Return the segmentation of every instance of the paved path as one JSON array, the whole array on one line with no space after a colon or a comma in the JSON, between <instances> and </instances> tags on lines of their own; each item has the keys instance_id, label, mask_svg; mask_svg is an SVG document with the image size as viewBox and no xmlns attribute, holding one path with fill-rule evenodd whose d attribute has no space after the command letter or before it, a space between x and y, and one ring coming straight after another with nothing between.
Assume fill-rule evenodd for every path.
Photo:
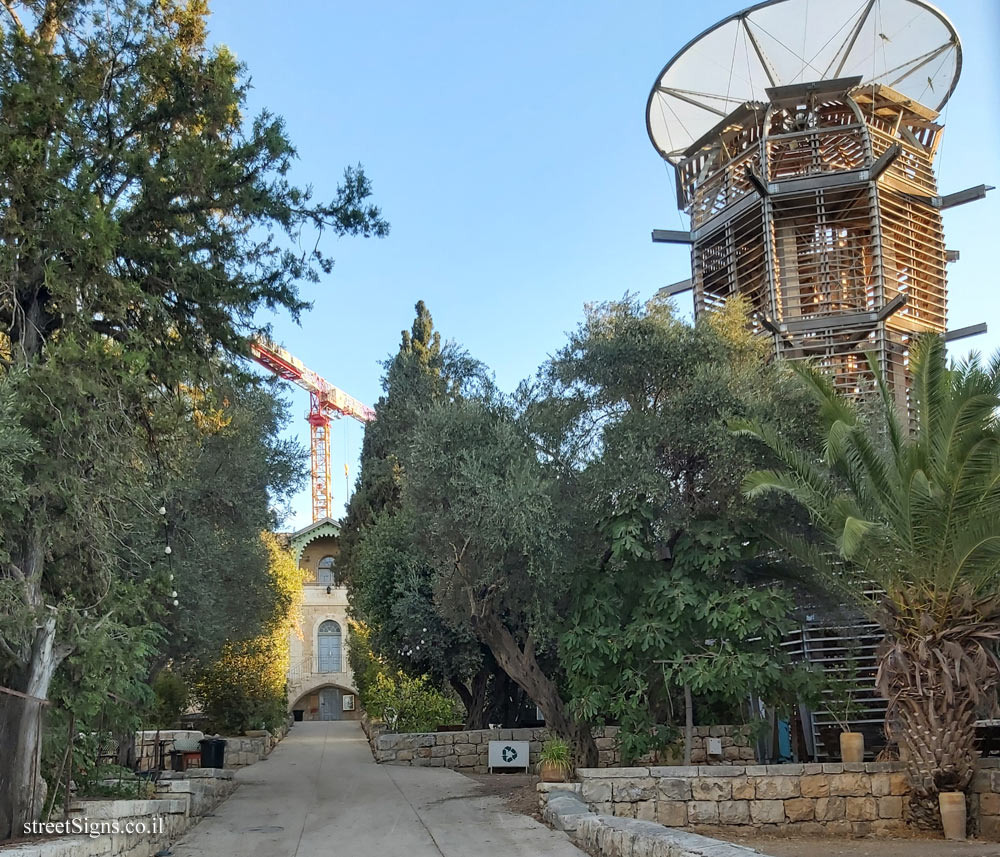
<instances>
[{"instance_id":1,"label":"paved path","mask_svg":"<svg viewBox=\"0 0 1000 857\"><path fill-rule=\"evenodd\" d=\"M238 790L172 847L174 857L335 857L351 855L381 857L583 857L563 834L549 829L529 817L507 811L500 798L480 795L477 782L447 769L375 765L360 726L355 722L309 722L297 724L266 760L237 772Z\"/></svg>"}]
</instances>

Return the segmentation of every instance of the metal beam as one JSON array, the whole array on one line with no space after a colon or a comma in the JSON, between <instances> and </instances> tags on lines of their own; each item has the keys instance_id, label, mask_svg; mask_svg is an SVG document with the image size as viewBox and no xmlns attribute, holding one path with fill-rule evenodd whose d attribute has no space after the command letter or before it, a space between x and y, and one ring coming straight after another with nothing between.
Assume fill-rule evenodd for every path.
<instances>
[{"instance_id":1,"label":"metal beam","mask_svg":"<svg viewBox=\"0 0 1000 857\"><path fill-rule=\"evenodd\" d=\"M869 330L877 324L878 320L877 314L873 312L856 312L845 314L815 317L804 319L797 319L782 323L781 330L790 334L807 333L818 330L832 330L845 331L849 329Z\"/></svg>"},{"instance_id":2,"label":"metal beam","mask_svg":"<svg viewBox=\"0 0 1000 857\"><path fill-rule=\"evenodd\" d=\"M878 311L877 316L878 321L883 321L901 309L907 302L907 293L900 293L887 303Z\"/></svg>"},{"instance_id":3,"label":"metal beam","mask_svg":"<svg viewBox=\"0 0 1000 857\"><path fill-rule=\"evenodd\" d=\"M871 181L876 181L881 175L898 157L902 151L902 145L897 143L890 147L875 161L870 169L869 173Z\"/></svg>"},{"instance_id":4,"label":"metal beam","mask_svg":"<svg viewBox=\"0 0 1000 857\"><path fill-rule=\"evenodd\" d=\"M696 241L705 236L711 234L752 207L760 205L761 201L758 195L751 191L732 204L716 214L692 231L692 237Z\"/></svg>"},{"instance_id":5,"label":"metal beam","mask_svg":"<svg viewBox=\"0 0 1000 857\"><path fill-rule=\"evenodd\" d=\"M961 328L944 332L944 338L946 342L950 342L964 338L981 334L987 332L987 324L983 322Z\"/></svg>"},{"instance_id":6,"label":"metal beam","mask_svg":"<svg viewBox=\"0 0 1000 857\"><path fill-rule=\"evenodd\" d=\"M940 203L937 207L941 209L945 209L985 198L987 191L995 189L991 186L987 186L984 184L940 197Z\"/></svg>"},{"instance_id":7,"label":"metal beam","mask_svg":"<svg viewBox=\"0 0 1000 857\"><path fill-rule=\"evenodd\" d=\"M942 210L985 198L987 192L995 188L991 186L980 185L942 196L931 196L915 194L902 194L908 198L923 203L937 209Z\"/></svg>"},{"instance_id":8,"label":"metal beam","mask_svg":"<svg viewBox=\"0 0 1000 857\"><path fill-rule=\"evenodd\" d=\"M945 253L946 255L946 262L951 263L958 262L960 259L960 251L956 250L946 249Z\"/></svg>"},{"instance_id":9,"label":"metal beam","mask_svg":"<svg viewBox=\"0 0 1000 857\"><path fill-rule=\"evenodd\" d=\"M676 295L693 289L693 283L690 278L662 287L657 290L657 295L661 297L672 297Z\"/></svg>"},{"instance_id":10,"label":"metal beam","mask_svg":"<svg viewBox=\"0 0 1000 857\"><path fill-rule=\"evenodd\" d=\"M868 4L864 12L860 17L854 29L850 34L848 39L834 55L833 58L824 73L824 78L828 74L832 65L836 60L837 56L841 55L841 60L833 76L836 77L840 75L855 44L875 4L875 0L869 0Z\"/></svg>"},{"instance_id":11,"label":"metal beam","mask_svg":"<svg viewBox=\"0 0 1000 857\"><path fill-rule=\"evenodd\" d=\"M673 230L653 229L651 238L654 243L666 243L689 244L693 243L693 239L690 231Z\"/></svg>"},{"instance_id":12,"label":"metal beam","mask_svg":"<svg viewBox=\"0 0 1000 857\"><path fill-rule=\"evenodd\" d=\"M883 321L903 307L908 299L906 293L901 293L888 303L878 312L867 311L835 315L792 320L781 324L778 330L792 334L806 333L818 330L831 330L846 331L850 329L869 330L878 323Z\"/></svg>"},{"instance_id":13,"label":"metal beam","mask_svg":"<svg viewBox=\"0 0 1000 857\"><path fill-rule=\"evenodd\" d=\"M695 100L682 91L659 85L655 87L657 91L675 98L724 118L728 115L723 111L711 105Z\"/></svg>"},{"instance_id":14,"label":"metal beam","mask_svg":"<svg viewBox=\"0 0 1000 857\"><path fill-rule=\"evenodd\" d=\"M761 325L770 332L775 335L781 336L782 332L767 316L762 313L758 313L757 318Z\"/></svg>"},{"instance_id":15,"label":"metal beam","mask_svg":"<svg viewBox=\"0 0 1000 857\"><path fill-rule=\"evenodd\" d=\"M810 176L806 178L791 179L769 182L767 186L771 197L787 194L797 194L830 187L838 187L853 184L862 184L869 181L870 171L863 169Z\"/></svg>"},{"instance_id":16,"label":"metal beam","mask_svg":"<svg viewBox=\"0 0 1000 857\"><path fill-rule=\"evenodd\" d=\"M742 25L747 37L750 41L761 65L772 87L777 86L778 82L770 65L748 24L747 15L744 14L741 19Z\"/></svg>"},{"instance_id":17,"label":"metal beam","mask_svg":"<svg viewBox=\"0 0 1000 857\"><path fill-rule=\"evenodd\" d=\"M862 80L862 76L849 76L849 77L806 82L780 86L774 85L764 90L772 103L800 103L813 96L821 95L837 95L845 93L858 86Z\"/></svg>"},{"instance_id":18,"label":"metal beam","mask_svg":"<svg viewBox=\"0 0 1000 857\"><path fill-rule=\"evenodd\" d=\"M768 187L759 175L754 171L752 167L747 166L746 171L746 175L748 179L754 186L763 198L769 195Z\"/></svg>"}]
</instances>

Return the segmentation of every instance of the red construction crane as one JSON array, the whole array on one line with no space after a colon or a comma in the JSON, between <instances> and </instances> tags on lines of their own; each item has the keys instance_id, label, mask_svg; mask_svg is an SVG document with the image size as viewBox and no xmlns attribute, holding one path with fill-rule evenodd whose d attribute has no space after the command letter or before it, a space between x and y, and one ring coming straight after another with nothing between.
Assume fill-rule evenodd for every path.
<instances>
[{"instance_id":1,"label":"red construction crane","mask_svg":"<svg viewBox=\"0 0 1000 857\"><path fill-rule=\"evenodd\" d=\"M311 449L312 508L313 521L317 521L325 517L332 517L332 508L330 424L332 420L344 416L351 417L365 424L375 418L374 410L322 378L283 348L263 338L258 338L251 343L251 355L260 364L276 375L292 382L310 393L310 409L307 419L310 425Z\"/></svg>"}]
</instances>

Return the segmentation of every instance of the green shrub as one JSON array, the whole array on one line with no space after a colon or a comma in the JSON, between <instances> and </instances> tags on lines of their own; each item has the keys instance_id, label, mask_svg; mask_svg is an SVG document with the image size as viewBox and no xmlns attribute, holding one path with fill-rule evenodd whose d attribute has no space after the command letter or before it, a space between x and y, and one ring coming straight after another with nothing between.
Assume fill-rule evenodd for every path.
<instances>
[{"instance_id":1,"label":"green shrub","mask_svg":"<svg viewBox=\"0 0 1000 857\"><path fill-rule=\"evenodd\" d=\"M365 707L370 714L384 720L386 710L392 708L397 714L395 728L396 732L433 732L437 726L454 723L462 718L455 701L430 685L426 676L411 678L400 672L392 676L381 672L377 677L374 686L370 691L368 703Z\"/></svg>"},{"instance_id":2,"label":"green shrub","mask_svg":"<svg viewBox=\"0 0 1000 857\"><path fill-rule=\"evenodd\" d=\"M361 705L371 718L387 721L386 710L395 711L395 731L400 732L431 732L440 726L462 721L461 705L456 700L433 686L427 676L411 677L400 671L392 671L375 657L369 646L367 628L357 623L352 623L350 629L349 657Z\"/></svg>"},{"instance_id":3,"label":"green shrub","mask_svg":"<svg viewBox=\"0 0 1000 857\"><path fill-rule=\"evenodd\" d=\"M173 727L187 707L188 699L188 688L184 680L177 674L169 670L163 670L157 676L153 683L153 690L155 694L155 699L152 725L157 728L166 729Z\"/></svg>"}]
</instances>

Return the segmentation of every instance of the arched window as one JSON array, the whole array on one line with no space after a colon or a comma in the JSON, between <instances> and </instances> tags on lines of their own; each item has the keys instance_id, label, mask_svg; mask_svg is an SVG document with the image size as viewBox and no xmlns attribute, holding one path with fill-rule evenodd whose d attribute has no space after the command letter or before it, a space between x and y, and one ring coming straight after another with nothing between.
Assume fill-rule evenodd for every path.
<instances>
[{"instance_id":1,"label":"arched window","mask_svg":"<svg viewBox=\"0 0 1000 857\"><path fill-rule=\"evenodd\" d=\"M337 585L335 570L335 558L332 556L325 556L319 561L317 581L320 586L330 586Z\"/></svg>"},{"instance_id":2,"label":"arched window","mask_svg":"<svg viewBox=\"0 0 1000 857\"><path fill-rule=\"evenodd\" d=\"M319 625L317 640L318 662L318 673L342 673L342 642L341 629L338 623L332 620L325 620Z\"/></svg>"}]
</instances>

